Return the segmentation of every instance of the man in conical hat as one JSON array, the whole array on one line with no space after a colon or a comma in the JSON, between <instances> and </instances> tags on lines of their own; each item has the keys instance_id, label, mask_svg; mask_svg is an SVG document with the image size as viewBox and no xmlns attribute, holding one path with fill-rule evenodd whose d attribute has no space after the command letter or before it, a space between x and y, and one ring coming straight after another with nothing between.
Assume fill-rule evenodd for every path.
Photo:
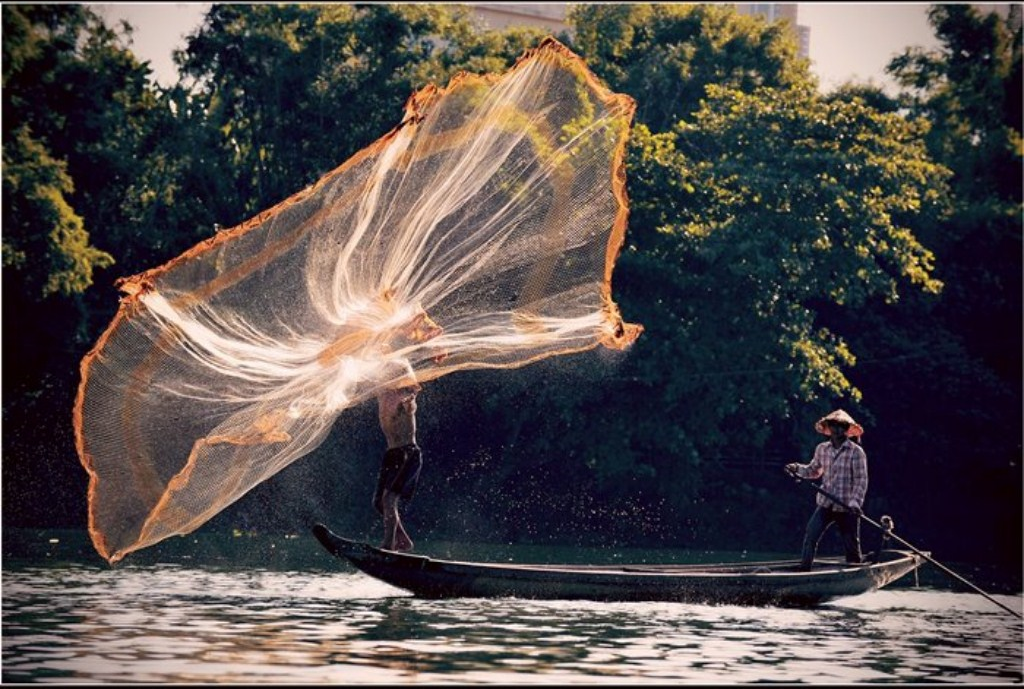
<instances>
[{"instance_id":1,"label":"man in conical hat","mask_svg":"<svg viewBox=\"0 0 1024 689\"><path fill-rule=\"evenodd\" d=\"M812 460L807 464L790 463L785 466L786 471L801 478L813 480L820 478L822 491L817 494L816 508L807 525L802 550L801 567L808 571L811 567L822 535L834 523L838 525L842 536L847 563L860 563L862 559L859 534L859 522L868 484L867 454L855 439L863 435L864 429L844 410L838 409L818 420L814 429L830 438L816 447ZM822 494L827 493L837 499L838 503Z\"/></svg>"}]
</instances>

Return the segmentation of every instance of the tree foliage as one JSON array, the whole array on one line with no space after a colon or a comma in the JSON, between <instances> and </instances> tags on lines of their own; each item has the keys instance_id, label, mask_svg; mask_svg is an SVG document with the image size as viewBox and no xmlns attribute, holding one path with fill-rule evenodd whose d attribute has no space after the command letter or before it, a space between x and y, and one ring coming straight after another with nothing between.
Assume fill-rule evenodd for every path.
<instances>
[{"instance_id":1,"label":"tree foliage","mask_svg":"<svg viewBox=\"0 0 1024 689\"><path fill-rule=\"evenodd\" d=\"M629 162L630 242L615 283L624 311L648 328L611 385L620 403L598 391L580 389L551 404L578 420L612 402L618 411L612 417L562 430L556 453L589 455L575 475L591 475L606 496L621 492L624 477L647 477L645 489L684 514L693 512L703 492L723 489L705 484L722 463L758 464L758 457L797 450L800 431L779 437L778 427L807 428L836 401L859 406L862 394L849 377L858 357L836 315L862 308L871 299L894 304L908 292L939 293L931 251L914 236L915 219L944 213L947 171L930 159L921 139L928 126L923 121L877 110L860 98L824 98L798 61L778 61L793 48L782 27L740 19L718 8L589 7L576 14L578 45L592 46L591 63L629 93L665 107L656 118L664 131L640 123L635 129ZM639 45L669 25L688 28L698 48L679 50L657 70ZM642 74L684 81L691 95L676 99L654 98ZM745 49L761 57L761 62L734 57ZM528 440L519 453L539 456ZM726 58L710 59L727 44ZM782 45L765 50L766 38Z\"/></svg>"},{"instance_id":2,"label":"tree foliage","mask_svg":"<svg viewBox=\"0 0 1024 689\"><path fill-rule=\"evenodd\" d=\"M66 94L62 80L76 72L76 32L85 25L88 16L72 7L5 6L3 11L4 47L3 189L5 200L3 214L3 266L21 286L30 303L57 294L68 296L83 293L93 282L93 272L114 262L111 255L92 246L82 218L71 202L76 187L68 168L62 132L68 125Z\"/></svg>"},{"instance_id":3,"label":"tree foliage","mask_svg":"<svg viewBox=\"0 0 1024 689\"><path fill-rule=\"evenodd\" d=\"M68 424L80 358L99 332L97 322L108 320L112 306L94 316L90 305L110 280L108 268L120 257L109 239L126 221L122 209L127 190L142 164L137 145L139 131L152 104L149 73L122 44L123 40L84 5L4 5L3 123L4 265L3 320L7 327L4 350L4 493L5 514L37 515L55 504L68 504L71 514L85 514L81 498L85 478L67 461L74 457Z\"/></svg>"},{"instance_id":4,"label":"tree foliage","mask_svg":"<svg viewBox=\"0 0 1024 689\"><path fill-rule=\"evenodd\" d=\"M741 16L725 5L596 4L573 6L568 42L614 90L632 95L640 106L628 153L629 229L612 288L625 316L647 327L632 351L543 362L510 375L478 372L428 385L421 414L435 502L417 504L417 520L484 538L636 540L728 547L796 546L808 501L780 497L782 464L810 455L814 419L841 405L866 424L873 470L868 509L912 506L919 534L934 523L963 541L963 512L977 508L996 521L1019 516L1020 427L1021 45L1019 14L1003 20L963 5L934 5L929 15L941 45L935 52L909 50L889 65L904 89L896 98L855 83L822 95L788 24ZM58 492L76 526L84 512L84 478L75 461L68 420L80 359L117 308L113 279L163 263L222 227L235 225L316 180L399 123L407 97L430 81L442 86L459 71L500 72L542 37L536 30L479 31L464 7L416 4L213 5L177 57L179 83L161 89L131 51L131 27L109 28L85 5L3 6L4 322L20 326L5 342L4 421L4 515L26 524L50 520L39 493ZM1003 496L997 506L942 487L942 480L980 456L972 491ZM282 492L271 486L238 503L226 517L254 524ZM325 453L306 476L338 476L337 458ZM1007 546L996 536L968 546L989 555ZM346 510L344 499L327 497L330 511ZM331 480L307 490L332 493ZM1016 431L992 440L992 428Z\"/></svg>"},{"instance_id":5,"label":"tree foliage","mask_svg":"<svg viewBox=\"0 0 1024 689\"><path fill-rule=\"evenodd\" d=\"M114 261L110 255L91 246L81 218L69 204L67 198L75 189L63 163L52 158L44 146L33 139L27 127L17 131L4 147L3 160L3 194L10 201L4 205L3 268L20 274L18 280L29 295L37 300L57 294L68 296L84 292L93 282L93 270L111 265Z\"/></svg>"},{"instance_id":6,"label":"tree foliage","mask_svg":"<svg viewBox=\"0 0 1024 689\"><path fill-rule=\"evenodd\" d=\"M1021 329L1009 329L1000 337L991 337L987 323L1018 323L1021 313L1021 280L1022 156L1022 78L1020 6L1011 5L1006 20L994 13L984 15L970 5L933 5L928 14L941 45L932 52L914 48L893 60L888 68L905 88L904 106L933 124L925 139L932 156L955 171L952 183L956 192L956 214L949 221L922 228L922 234L945 259L939 272L952 288L940 307L949 327L964 337L970 349L996 369L1010 384L1018 385L1021 375Z\"/></svg>"},{"instance_id":7,"label":"tree foliage","mask_svg":"<svg viewBox=\"0 0 1024 689\"><path fill-rule=\"evenodd\" d=\"M946 284L940 298L909 298L885 319L872 308L858 314L853 340L869 364L862 376L864 390L878 419L902 419L902 427L882 426L875 438L884 462L898 466L912 458L907 469L879 475L874 485L900 498L900 504L923 528L942 529L954 544L970 541L978 521L1007 524L1005 539L985 540L986 558L1019 557L1021 495L1021 232L1021 33L1019 7L1010 5L1008 15L982 14L970 5L935 5L928 12L940 45L934 50L909 49L891 62L888 69L904 88L898 98L903 111L930 122L923 139L931 157L950 169L951 212L943 217L922 216L916 224L917 234L935 253L936 276ZM989 497L979 503L966 497L975 492Z\"/></svg>"},{"instance_id":8,"label":"tree foliage","mask_svg":"<svg viewBox=\"0 0 1024 689\"><path fill-rule=\"evenodd\" d=\"M234 182L226 191L229 200L219 224L234 224L272 205L325 174L399 123L403 105L412 92L432 81L441 85L458 69L503 71L538 36L529 32L477 35L464 14L439 5L251 5L215 4L178 58L183 77L193 85L189 97L204 116L200 124L216 158L202 162L216 167L218 177Z\"/></svg>"},{"instance_id":9,"label":"tree foliage","mask_svg":"<svg viewBox=\"0 0 1024 689\"><path fill-rule=\"evenodd\" d=\"M748 92L761 87L785 89L812 82L807 60L798 56L797 47L787 22L766 23L762 18L738 15L731 6L710 4L587 4L575 5L569 15L575 31L573 45L612 88L632 95L638 101L637 120L656 132L668 130L698 108L708 85Z\"/></svg>"}]
</instances>

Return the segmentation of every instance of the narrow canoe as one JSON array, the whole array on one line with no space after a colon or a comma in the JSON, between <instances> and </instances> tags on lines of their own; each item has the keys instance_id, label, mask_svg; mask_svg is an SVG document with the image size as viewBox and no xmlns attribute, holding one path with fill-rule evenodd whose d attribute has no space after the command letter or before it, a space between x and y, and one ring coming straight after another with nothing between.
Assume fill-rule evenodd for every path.
<instances>
[{"instance_id":1,"label":"narrow canoe","mask_svg":"<svg viewBox=\"0 0 1024 689\"><path fill-rule=\"evenodd\" d=\"M625 565L522 564L452 561L386 550L338 536L320 523L312 531L327 552L347 561L366 574L424 598L481 597L615 601L659 601L740 605L810 607L831 599L857 595L882 588L920 567L925 559L910 551L884 550L870 556L865 564L848 565L839 558L817 559L811 571L799 571L797 560L710 564L647 564Z\"/></svg>"}]
</instances>

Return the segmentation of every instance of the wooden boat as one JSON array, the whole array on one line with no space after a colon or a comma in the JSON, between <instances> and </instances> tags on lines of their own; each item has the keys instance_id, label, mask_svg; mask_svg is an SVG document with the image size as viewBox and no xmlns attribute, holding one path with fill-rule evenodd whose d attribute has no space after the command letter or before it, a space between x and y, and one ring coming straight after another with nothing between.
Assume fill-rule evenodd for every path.
<instances>
[{"instance_id":1,"label":"wooden boat","mask_svg":"<svg viewBox=\"0 0 1024 689\"><path fill-rule=\"evenodd\" d=\"M319 523L312 530L327 552L346 560L366 574L423 598L480 597L614 601L663 601L693 603L810 607L834 598L857 595L881 588L916 570L925 560L920 554L899 550L882 550L863 564L848 565L839 558L818 558L811 571L799 571L797 560L710 564L647 564L623 565L519 564L451 561L386 550L338 536Z\"/></svg>"}]
</instances>

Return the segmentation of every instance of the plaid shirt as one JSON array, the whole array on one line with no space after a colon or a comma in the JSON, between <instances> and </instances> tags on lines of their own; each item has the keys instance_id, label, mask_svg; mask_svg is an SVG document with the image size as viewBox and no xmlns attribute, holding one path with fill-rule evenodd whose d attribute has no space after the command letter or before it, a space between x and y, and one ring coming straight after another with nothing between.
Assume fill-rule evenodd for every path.
<instances>
[{"instance_id":1,"label":"plaid shirt","mask_svg":"<svg viewBox=\"0 0 1024 689\"><path fill-rule=\"evenodd\" d=\"M822 477L821 488L848 506L862 508L868 485L868 474L866 454L861 446L848 439L836 450L830 441L823 442L816 447L812 461L805 465L797 465L796 474L802 478L813 480ZM818 492L817 497L817 505L839 511L846 511Z\"/></svg>"}]
</instances>

